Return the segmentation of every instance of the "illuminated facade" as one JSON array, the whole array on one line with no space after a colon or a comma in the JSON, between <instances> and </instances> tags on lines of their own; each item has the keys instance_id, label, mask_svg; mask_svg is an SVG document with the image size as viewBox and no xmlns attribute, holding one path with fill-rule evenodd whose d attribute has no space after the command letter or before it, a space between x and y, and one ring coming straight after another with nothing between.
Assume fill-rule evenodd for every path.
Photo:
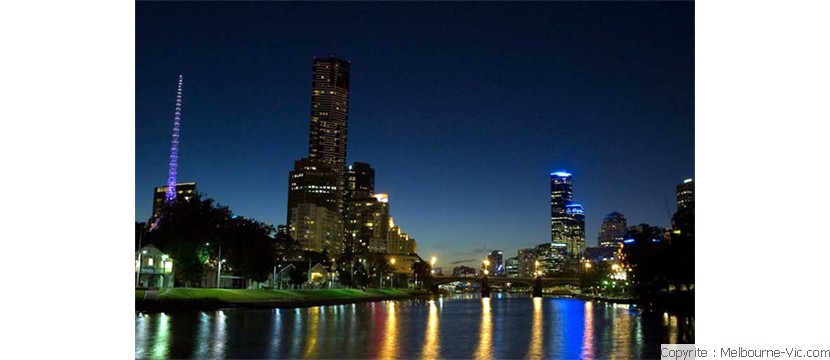
<instances>
[{"instance_id":1,"label":"illuminated facade","mask_svg":"<svg viewBox=\"0 0 830 360\"><path fill-rule=\"evenodd\" d=\"M565 268L568 258L566 245L555 243L538 244L535 250L536 258L535 260L539 262L538 271L541 271L542 276L553 276L560 272Z\"/></svg>"},{"instance_id":2,"label":"illuminated facade","mask_svg":"<svg viewBox=\"0 0 830 360\"><path fill-rule=\"evenodd\" d=\"M510 257L505 260L505 275L508 277L518 277L519 265L518 257Z\"/></svg>"},{"instance_id":3,"label":"illuminated facade","mask_svg":"<svg viewBox=\"0 0 830 360\"><path fill-rule=\"evenodd\" d=\"M290 228L293 209L301 203L308 203L325 208L331 211L338 211L337 194L338 178L339 174L336 170L330 163L319 160L307 158L295 161L294 170L289 173L289 179L287 219L287 223Z\"/></svg>"},{"instance_id":4,"label":"illuminated facade","mask_svg":"<svg viewBox=\"0 0 830 360\"><path fill-rule=\"evenodd\" d=\"M393 254L417 254L417 243L415 239L410 237L407 233L403 232L400 226L395 225L392 217L390 215L389 220L389 233L387 237L387 252Z\"/></svg>"},{"instance_id":5,"label":"illuminated facade","mask_svg":"<svg viewBox=\"0 0 830 360\"><path fill-rule=\"evenodd\" d=\"M689 207L694 208L694 182L692 178L684 180L685 181L677 186L677 191L676 195L677 199L677 210L679 211Z\"/></svg>"},{"instance_id":6,"label":"illuminated facade","mask_svg":"<svg viewBox=\"0 0 830 360\"><path fill-rule=\"evenodd\" d=\"M151 244L143 247L135 252L135 269L137 282L135 287L150 288L169 288L174 286L173 259Z\"/></svg>"},{"instance_id":7,"label":"illuminated facade","mask_svg":"<svg viewBox=\"0 0 830 360\"><path fill-rule=\"evenodd\" d=\"M572 174L562 171L550 173L551 191L550 195L551 207L551 244L558 246L565 246L567 254L570 258L575 258L579 256L585 247L585 233L584 210L582 205L573 202L573 191Z\"/></svg>"},{"instance_id":8,"label":"illuminated facade","mask_svg":"<svg viewBox=\"0 0 830 360\"><path fill-rule=\"evenodd\" d=\"M348 251L354 253L377 252L387 252L387 241L390 230L390 223L388 195L384 194L377 194L368 198L350 200L348 206L349 210L346 215L345 222L345 245Z\"/></svg>"},{"instance_id":9,"label":"illuminated facade","mask_svg":"<svg viewBox=\"0 0 830 360\"><path fill-rule=\"evenodd\" d=\"M169 186L154 187L153 199L153 203L151 221L157 219L169 193ZM175 189L176 195L182 197L187 201L197 198L196 182L187 182L185 183L177 183L174 189Z\"/></svg>"},{"instance_id":10,"label":"illuminated facade","mask_svg":"<svg viewBox=\"0 0 830 360\"><path fill-rule=\"evenodd\" d=\"M517 257L517 273L518 277L533 277L536 270L535 262L536 262L536 248L527 248L525 249L519 249Z\"/></svg>"},{"instance_id":11,"label":"illuminated facade","mask_svg":"<svg viewBox=\"0 0 830 360\"><path fill-rule=\"evenodd\" d=\"M622 242L626 232L627 226L627 221L624 215L616 212L612 212L604 217L598 237L598 245L601 247L605 247L618 248Z\"/></svg>"},{"instance_id":12,"label":"illuminated facade","mask_svg":"<svg viewBox=\"0 0 830 360\"><path fill-rule=\"evenodd\" d=\"M292 209L289 230L291 237L298 242L303 250L308 250L317 252L321 252L325 249L332 255L339 255L342 251L343 246L342 241L342 230L340 213L335 210L331 210L323 206L318 206L312 203L301 203Z\"/></svg>"},{"instance_id":13,"label":"illuminated facade","mask_svg":"<svg viewBox=\"0 0 830 360\"><path fill-rule=\"evenodd\" d=\"M571 203L566 206L566 213L568 217L565 223L566 224L565 241L568 256L572 258L578 257L583 251L585 247L585 222L584 209L582 205L577 203Z\"/></svg>"},{"instance_id":14,"label":"illuminated facade","mask_svg":"<svg viewBox=\"0 0 830 360\"><path fill-rule=\"evenodd\" d=\"M488 258L490 262L490 268L489 266L490 273L494 276L504 276L506 271L505 271L503 259L503 251L499 250L496 250L489 253Z\"/></svg>"},{"instance_id":15,"label":"illuminated facade","mask_svg":"<svg viewBox=\"0 0 830 360\"><path fill-rule=\"evenodd\" d=\"M334 200L339 211L343 213L343 197L345 193L345 179L344 174L347 152L347 132L349 100L350 62L332 57L326 58L314 58L312 69L313 73L310 118L309 158L320 160L330 163L337 173L336 191Z\"/></svg>"}]
</instances>

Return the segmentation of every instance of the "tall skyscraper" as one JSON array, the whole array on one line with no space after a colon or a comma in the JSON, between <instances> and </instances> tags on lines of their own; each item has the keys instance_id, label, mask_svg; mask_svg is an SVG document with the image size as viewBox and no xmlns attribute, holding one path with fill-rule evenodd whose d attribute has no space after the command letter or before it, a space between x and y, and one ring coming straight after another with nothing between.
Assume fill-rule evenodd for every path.
<instances>
[{"instance_id":1,"label":"tall skyscraper","mask_svg":"<svg viewBox=\"0 0 830 360\"><path fill-rule=\"evenodd\" d=\"M296 161L294 169L289 175L288 211L286 215L289 232L302 244L303 248L316 251L327 250L332 254L340 254L344 249L343 219L344 213L345 176L350 63L333 57L326 58L314 58L312 66L312 87L310 117L309 153L308 158Z\"/></svg>"},{"instance_id":2,"label":"tall skyscraper","mask_svg":"<svg viewBox=\"0 0 830 360\"><path fill-rule=\"evenodd\" d=\"M584 231L585 227L584 218L584 208L579 204L573 203L573 191L572 174L564 171L550 173L551 189L550 199L551 203L551 243L555 245L565 245L567 253L569 257L574 258L578 256L585 246L585 242Z\"/></svg>"},{"instance_id":3,"label":"tall skyscraper","mask_svg":"<svg viewBox=\"0 0 830 360\"><path fill-rule=\"evenodd\" d=\"M612 212L604 217L598 237L598 245L601 247L609 247L618 248L624 239L627 227L627 221L624 215L616 212Z\"/></svg>"},{"instance_id":4,"label":"tall skyscraper","mask_svg":"<svg viewBox=\"0 0 830 360\"><path fill-rule=\"evenodd\" d=\"M572 258L582 253L585 248L585 224L584 207L578 203L571 203L566 206L566 214L568 215L568 219L566 222L566 246L568 251L568 255Z\"/></svg>"},{"instance_id":5,"label":"tall skyscraper","mask_svg":"<svg viewBox=\"0 0 830 360\"><path fill-rule=\"evenodd\" d=\"M335 200L339 210L343 212L343 198L345 194L345 181L344 174L347 155L347 133L349 101L350 62L339 59L332 56L328 58L313 58L313 72L311 104L309 150L309 158L330 162L338 173L337 193Z\"/></svg>"},{"instance_id":6,"label":"tall skyscraper","mask_svg":"<svg viewBox=\"0 0 830 360\"><path fill-rule=\"evenodd\" d=\"M688 207L694 207L694 180L690 178L683 181L685 182L678 185L676 194L677 198L677 210L679 211L684 209Z\"/></svg>"}]
</instances>

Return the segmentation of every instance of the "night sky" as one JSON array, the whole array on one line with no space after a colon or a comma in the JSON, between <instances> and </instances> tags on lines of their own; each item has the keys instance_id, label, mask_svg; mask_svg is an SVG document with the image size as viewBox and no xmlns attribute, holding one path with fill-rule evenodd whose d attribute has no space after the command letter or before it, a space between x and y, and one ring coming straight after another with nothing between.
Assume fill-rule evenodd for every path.
<instances>
[{"instance_id":1,"label":"night sky","mask_svg":"<svg viewBox=\"0 0 830 360\"><path fill-rule=\"evenodd\" d=\"M185 75L178 181L196 181L200 190L240 215L275 225L285 223L288 173L297 159L307 156L312 57L334 55L352 62L347 162L369 162L376 171L376 192L388 192L394 221L417 240L421 257L438 256L445 273L460 262L478 263L486 250L503 249L507 258L521 249L550 241L549 172L563 170L573 173L574 200L586 206L586 244L595 245L602 218L613 210L626 215L629 225L644 223L668 227L675 205L675 185L694 175L694 2L470 3L136 3L136 221L146 221L151 212L153 187L166 184L177 75Z\"/></svg>"}]
</instances>

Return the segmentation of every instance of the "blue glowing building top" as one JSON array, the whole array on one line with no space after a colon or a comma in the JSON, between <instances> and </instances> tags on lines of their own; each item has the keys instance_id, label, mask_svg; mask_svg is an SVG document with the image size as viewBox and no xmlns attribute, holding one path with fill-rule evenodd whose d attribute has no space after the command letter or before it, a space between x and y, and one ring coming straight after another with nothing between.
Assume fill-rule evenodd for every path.
<instances>
[{"instance_id":1,"label":"blue glowing building top","mask_svg":"<svg viewBox=\"0 0 830 360\"><path fill-rule=\"evenodd\" d=\"M573 174L563 171L557 171L555 172L551 172L550 174L551 176L564 177L571 177L572 175Z\"/></svg>"}]
</instances>

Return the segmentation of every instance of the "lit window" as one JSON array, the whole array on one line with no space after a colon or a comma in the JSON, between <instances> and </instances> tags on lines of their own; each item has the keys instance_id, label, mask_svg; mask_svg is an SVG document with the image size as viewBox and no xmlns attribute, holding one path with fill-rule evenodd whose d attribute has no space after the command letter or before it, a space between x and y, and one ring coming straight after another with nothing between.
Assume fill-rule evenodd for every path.
<instances>
[{"instance_id":1,"label":"lit window","mask_svg":"<svg viewBox=\"0 0 830 360\"><path fill-rule=\"evenodd\" d=\"M148 266L153 266L153 258L148 258Z\"/></svg>"}]
</instances>

